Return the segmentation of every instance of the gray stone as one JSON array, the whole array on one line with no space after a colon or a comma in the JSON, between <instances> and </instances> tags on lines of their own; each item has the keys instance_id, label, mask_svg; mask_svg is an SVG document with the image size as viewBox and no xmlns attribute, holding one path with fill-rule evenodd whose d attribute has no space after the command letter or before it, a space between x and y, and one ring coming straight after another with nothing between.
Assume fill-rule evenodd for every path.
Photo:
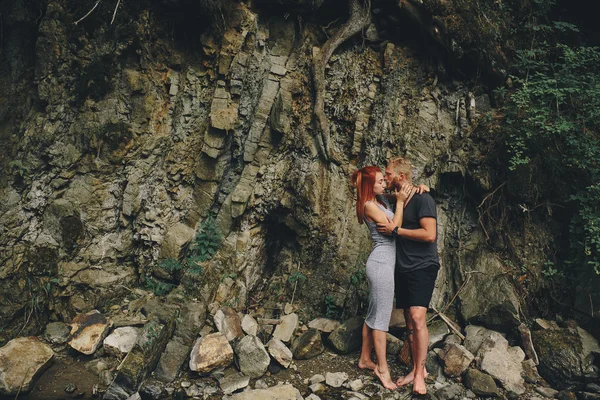
<instances>
[{"instance_id":1,"label":"gray stone","mask_svg":"<svg viewBox=\"0 0 600 400\"><path fill-rule=\"evenodd\" d=\"M89 355L94 353L108 333L110 328L110 324L105 317L97 310L93 310L85 314L79 314L70 322L71 330L71 335L68 344L74 349L84 354Z\"/></svg>"},{"instance_id":2,"label":"gray stone","mask_svg":"<svg viewBox=\"0 0 600 400\"><path fill-rule=\"evenodd\" d=\"M581 339L582 347L582 366L585 371L590 366L594 364L595 357L600 356L600 345L598 341L595 337L580 327L577 327L577 332Z\"/></svg>"},{"instance_id":3,"label":"gray stone","mask_svg":"<svg viewBox=\"0 0 600 400\"><path fill-rule=\"evenodd\" d=\"M483 327L474 325L468 325L465 329L466 336L463 344L467 350L469 350L472 354L476 355L480 347L484 340L488 338L494 331L489 330Z\"/></svg>"},{"instance_id":4,"label":"gray stone","mask_svg":"<svg viewBox=\"0 0 600 400\"><path fill-rule=\"evenodd\" d=\"M221 379L219 382L220 387L224 394L230 394L236 391L244 388L249 385L250 377L239 374L232 374Z\"/></svg>"},{"instance_id":5,"label":"gray stone","mask_svg":"<svg viewBox=\"0 0 600 400\"><path fill-rule=\"evenodd\" d=\"M53 344L62 344L66 343L69 337L70 331L70 327L66 324L62 322L50 322L46 327L44 335L44 339Z\"/></svg>"},{"instance_id":6,"label":"gray stone","mask_svg":"<svg viewBox=\"0 0 600 400\"><path fill-rule=\"evenodd\" d=\"M500 392L494 380L491 376L484 373L476 369L471 368L467 370L464 376L464 382L465 386L471 389L475 394L486 397L500 397Z\"/></svg>"},{"instance_id":7,"label":"gray stone","mask_svg":"<svg viewBox=\"0 0 600 400\"><path fill-rule=\"evenodd\" d=\"M281 365L285 368L288 368L292 360L293 356L291 351L283 342L276 338L273 338L267 343L267 347L270 355Z\"/></svg>"},{"instance_id":8,"label":"gray stone","mask_svg":"<svg viewBox=\"0 0 600 400\"><path fill-rule=\"evenodd\" d=\"M428 325L429 339L429 347L430 349L435 347L442 343L445 338L450 332L449 328L445 322L439 319L432 321L432 323Z\"/></svg>"},{"instance_id":9,"label":"gray stone","mask_svg":"<svg viewBox=\"0 0 600 400\"><path fill-rule=\"evenodd\" d=\"M225 367L231 364L233 360L233 350L224 334L218 333L213 333L198 339L195 344L191 352L189 366L192 371L204 373L209 372L217 368Z\"/></svg>"},{"instance_id":10,"label":"gray stone","mask_svg":"<svg viewBox=\"0 0 600 400\"><path fill-rule=\"evenodd\" d=\"M327 372L325 376L325 380L326 384L332 387L337 388L341 387L348 379L348 374L344 372L333 373Z\"/></svg>"},{"instance_id":11,"label":"gray stone","mask_svg":"<svg viewBox=\"0 0 600 400\"><path fill-rule=\"evenodd\" d=\"M256 336L258 332L258 324L256 320L251 316L247 314L242 318L241 324L241 328L247 335L251 335Z\"/></svg>"},{"instance_id":12,"label":"gray stone","mask_svg":"<svg viewBox=\"0 0 600 400\"><path fill-rule=\"evenodd\" d=\"M235 346L236 359L240 370L243 374L252 378L258 378L265 374L270 362L270 358L263 344L258 337L249 335L241 339Z\"/></svg>"},{"instance_id":13,"label":"gray stone","mask_svg":"<svg viewBox=\"0 0 600 400\"><path fill-rule=\"evenodd\" d=\"M151 321L146 324L140 333L136 342L132 349L128 352L122 363L118 366L118 371L113 381L108 388L103 398L106 400L123 400L135 393L149 374L155 369L160 357L164 350L169 339L172 335L175 327L175 321L173 319L164 325L156 321Z\"/></svg>"},{"instance_id":14,"label":"gray stone","mask_svg":"<svg viewBox=\"0 0 600 400\"><path fill-rule=\"evenodd\" d=\"M338 321L325 318L316 318L309 322L308 327L314 329L316 329L324 333L330 333L342 324Z\"/></svg>"},{"instance_id":15,"label":"gray stone","mask_svg":"<svg viewBox=\"0 0 600 400\"><path fill-rule=\"evenodd\" d=\"M508 341L498 333L493 333L482 343L477 354L477 364L480 370L487 373L502 384L506 390L520 395L525 392L524 381L521 375L523 370L522 363L525 357L524 352L518 347L509 347Z\"/></svg>"},{"instance_id":16,"label":"gray stone","mask_svg":"<svg viewBox=\"0 0 600 400\"><path fill-rule=\"evenodd\" d=\"M311 385L317 383L321 383L325 381L325 377L323 375L319 374L316 374L309 378L309 382Z\"/></svg>"},{"instance_id":17,"label":"gray stone","mask_svg":"<svg viewBox=\"0 0 600 400\"><path fill-rule=\"evenodd\" d=\"M135 344L139 335L139 329L132 327L124 327L116 329L104 339L103 346L107 353L120 357L131 350Z\"/></svg>"},{"instance_id":18,"label":"gray stone","mask_svg":"<svg viewBox=\"0 0 600 400\"><path fill-rule=\"evenodd\" d=\"M558 393L558 391L554 389L547 387L536 386L534 389L536 392L542 395L547 398L555 398Z\"/></svg>"},{"instance_id":19,"label":"gray stone","mask_svg":"<svg viewBox=\"0 0 600 400\"><path fill-rule=\"evenodd\" d=\"M161 399L164 391L163 387L165 387L163 383L157 380L153 379L147 379L142 385L139 390L139 392L143 399L153 400L157 400Z\"/></svg>"},{"instance_id":20,"label":"gray stone","mask_svg":"<svg viewBox=\"0 0 600 400\"><path fill-rule=\"evenodd\" d=\"M403 345L403 341L388 333L386 333L386 353L389 355L398 355Z\"/></svg>"},{"instance_id":21,"label":"gray stone","mask_svg":"<svg viewBox=\"0 0 600 400\"><path fill-rule=\"evenodd\" d=\"M160 358L156 369L153 375L158 381L165 383L169 383L175 380L178 372L190 353L190 346L183 344L180 338L174 337L168 342L164 351Z\"/></svg>"},{"instance_id":22,"label":"gray stone","mask_svg":"<svg viewBox=\"0 0 600 400\"><path fill-rule=\"evenodd\" d=\"M249 390L232 395L230 399L233 400L301 400L302 397L299 391L290 384L277 386L267 389L259 389Z\"/></svg>"},{"instance_id":23,"label":"gray stone","mask_svg":"<svg viewBox=\"0 0 600 400\"><path fill-rule=\"evenodd\" d=\"M13 396L19 392L27 392L31 390L35 381L50 365L54 356L53 350L47 345L33 337L21 337L10 340L7 344L0 349L0 394Z\"/></svg>"},{"instance_id":24,"label":"gray stone","mask_svg":"<svg viewBox=\"0 0 600 400\"><path fill-rule=\"evenodd\" d=\"M444 348L438 355L443 362L445 375L452 377L457 377L462 375L467 369L475 357L462 345L451 344L447 344Z\"/></svg>"},{"instance_id":25,"label":"gray stone","mask_svg":"<svg viewBox=\"0 0 600 400\"><path fill-rule=\"evenodd\" d=\"M435 394L436 397L441 400L449 400L457 398L461 395L462 391L461 385L457 384L453 384L444 387L436 391Z\"/></svg>"},{"instance_id":26,"label":"gray stone","mask_svg":"<svg viewBox=\"0 0 600 400\"><path fill-rule=\"evenodd\" d=\"M560 391L557 396L557 399L560 400L577 400L577 395L576 397L575 393L568 391L564 390L566 391Z\"/></svg>"},{"instance_id":27,"label":"gray stone","mask_svg":"<svg viewBox=\"0 0 600 400\"><path fill-rule=\"evenodd\" d=\"M273 336L283 342L288 342L291 340L292 336L298 327L298 318L297 314L293 313L281 317L281 323L276 326Z\"/></svg>"},{"instance_id":28,"label":"gray stone","mask_svg":"<svg viewBox=\"0 0 600 400\"><path fill-rule=\"evenodd\" d=\"M293 341L291 350L295 359L309 359L315 357L324 351L324 346L322 341L321 334L317 329L309 329Z\"/></svg>"},{"instance_id":29,"label":"gray stone","mask_svg":"<svg viewBox=\"0 0 600 400\"><path fill-rule=\"evenodd\" d=\"M534 384L540 382L542 379L539 374L536 366L533 360L529 359L522 362L523 369L522 376L527 383Z\"/></svg>"},{"instance_id":30,"label":"gray stone","mask_svg":"<svg viewBox=\"0 0 600 400\"><path fill-rule=\"evenodd\" d=\"M214 317L215 325L219 331L226 337L228 341L243 337L240 318L236 312L232 308L228 307L223 307L217 311Z\"/></svg>"},{"instance_id":31,"label":"gray stone","mask_svg":"<svg viewBox=\"0 0 600 400\"><path fill-rule=\"evenodd\" d=\"M319 393L324 392L326 388L324 384L320 382L319 383L315 383L310 385L309 388L313 393Z\"/></svg>"},{"instance_id":32,"label":"gray stone","mask_svg":"<svg viewBox=\"0 0 600 400\"><path fill-rule=\"evenodd\" d=\"M337 353L346 354L360 348L362 341L362 328L364 321L361 317L354 317L342 323L342 325L332 332L328 338L328 342Z\"/></svg>"},{"instance_id":33,"label":"gray stone","mask_svg":"<svg viewBox=\"0 0 600 400\"><path fill-rule=\"evenodd\" d=\"M168 228L162 243L160 251L160 257L163 259L179 259L182 250L194 237L196 231L183 223L178 223Z\"/></svg>"},{"instance_id":34,"label":"gray stone","mask_svg":"<svg viewBox=\"0 0 600 400\"><path fill-rule=\"evenodd\" d=\"M361 379L357 379L352 381L351 380L348 384L348 386L352 391L356 392L360 392L358 391L362 390L365 386Z\"/></svg>"},{"instance_id":35,"label":"gray stone","mask_svg":"<svg viewBox=\"0 0 600 400\"><path fill-rule=\"evenodd\" d=\"M568 329L546 329L532 332L532 337L539 359L538 371L543 378L554 387L561 389L567 389L574 383L584 381L584 372L582 366L583 360L585 356L581 339L578 333Z\"/></svg>"}]
</instances>

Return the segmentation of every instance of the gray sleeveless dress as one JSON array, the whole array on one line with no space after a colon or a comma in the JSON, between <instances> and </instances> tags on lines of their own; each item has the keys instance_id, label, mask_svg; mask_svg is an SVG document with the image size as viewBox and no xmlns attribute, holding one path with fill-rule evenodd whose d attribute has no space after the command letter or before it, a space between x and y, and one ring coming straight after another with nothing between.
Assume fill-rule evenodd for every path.
<instances>
[{"instance_id":1,"label":"gray sleeveless dress","mask_svg":"<svg viewBox=\"0 0 600 400\"><path fill-rule=\"evenodd\" d=\"M370 288L368 312L365 321L369 328L381 331L388 331L391 314L393 306L394 292L394 272L396 256L396 242L395 237L383 235L376 230L376 223L364 220L371 233L371 237L374 243L373 249L366 263L366 272ZM387 205L387 209L379 203L376 203L384 212L388 217L393 218L394 214L387 200L383 197L382 201Z\"/></svg>"}]
</instances>

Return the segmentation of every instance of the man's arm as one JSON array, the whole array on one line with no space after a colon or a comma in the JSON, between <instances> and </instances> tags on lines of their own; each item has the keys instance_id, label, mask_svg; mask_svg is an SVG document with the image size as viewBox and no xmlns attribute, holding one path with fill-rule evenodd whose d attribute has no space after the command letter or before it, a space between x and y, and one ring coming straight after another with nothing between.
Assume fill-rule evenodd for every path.
<instances>
[{"instance_id":1,"label":"man's arm","mask_svg":"<svg viewBox=\"0 0 600 400\"><path fill-rule=\"evenodd\" d=\"M424 217L419 220L421 228L415 229L404 229L399 227L397 231L397 235L413 240L432 243L435 241L437 233L436 226L436 219L432 217ZM393 229L396 228L396 224L388 218L388 223L377 223L377 229L378 231L385 234L392 234Z\"/></svg>"}]
</instances>

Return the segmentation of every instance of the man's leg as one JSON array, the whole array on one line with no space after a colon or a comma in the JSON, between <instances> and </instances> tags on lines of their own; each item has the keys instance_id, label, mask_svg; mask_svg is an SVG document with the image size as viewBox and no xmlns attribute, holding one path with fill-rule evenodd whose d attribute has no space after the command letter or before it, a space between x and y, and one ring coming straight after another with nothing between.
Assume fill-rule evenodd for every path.
<instances>
[{"instance_id":1,"label":"man's leg","mask_svg":"<svg viewBox=\"0 0 600 400\"><path fill-rule=\"evenodd\" d=\"M420 394L426 394L425 375L425 364L429 341L429 336L426 323L426 316L427 308L425 307L416 306L410 308L410 316L413 326L413 356L414 374L413 393Z\"/></svg>"},{"instance_id":2,"label":"man's leg","mask_svg":"<svg viewBox=\"0 0 600 400\"><path fill-rule=\"evenodd\" d=\"M364 323L362 330L362 341L361 354L358 363L359 368L375 370L377 365L372 361L371 356L371 352L373 348L373 330Z\"/></svg>"}]
</instances>

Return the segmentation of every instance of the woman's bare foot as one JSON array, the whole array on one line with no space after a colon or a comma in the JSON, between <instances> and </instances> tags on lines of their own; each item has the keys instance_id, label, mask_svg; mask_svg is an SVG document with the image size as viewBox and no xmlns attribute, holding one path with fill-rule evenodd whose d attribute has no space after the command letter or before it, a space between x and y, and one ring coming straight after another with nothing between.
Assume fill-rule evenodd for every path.
<instances>
[{"instance_id":1,"label":"woman's bare foot","mask_svg":"<svg viewBox=\"0 0 600 400\"><path fill-rule=\"evenodd\" d=\"M398 387L392 382L390 374L388 369L384 372L381 372L377 366L374 370L375 374L379 379L384 387L389 390L394 390Z\"/></svg>"},{"instance_id":2,"label":"woman's bare foot","mask_svg":"<svg viewBox=\"0 0 600 400\"><path fill-rule=\"evenodd\" d=\"M425 395L427 391L425 381L423 376L415 376L413 386L413 393L419 395Z\"/></svg>"},{"instance_id":3,"label":"woman's bare foot","mask_svg":"<svg viewBox=\"0 0 600 400\"><path fill-rule=\"evenodd\" d=\"M359 359L358 364L358 368L362 369L366 369L375 370L377 366L376 365L372 360L365 360Z\"/></svg>"},{"instance_id":4,"label":"woman's bare foot","mask_svg":"<svg viewBox=\"0 0 600 400\"><path fill-rule=\"evenodd\" d=\"M396 385L399 387L407 385L413 382L415 373L414 368L409 374L403 377L398 378L397 382L396 380ZM428 377L428 373L426 369L425 368L424 374L424 378Z\"/></svg>"}]
</instances>

